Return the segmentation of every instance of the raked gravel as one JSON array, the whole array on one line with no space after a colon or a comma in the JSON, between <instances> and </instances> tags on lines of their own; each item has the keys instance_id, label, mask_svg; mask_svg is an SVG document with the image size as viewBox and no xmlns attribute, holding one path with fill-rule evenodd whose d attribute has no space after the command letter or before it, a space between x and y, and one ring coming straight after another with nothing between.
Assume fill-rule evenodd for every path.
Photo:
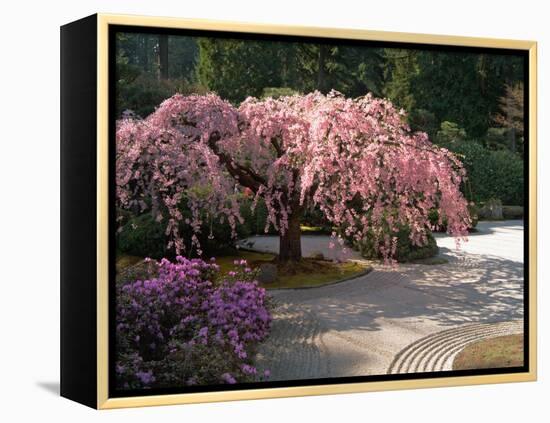
<instances>
[{"instance_id":1,"label":"raked gravel","mask_svg":"<svg viewBox=\"0 0 550 423\"><path fill-rule=\"evenodd\" d=\"M396 267L378 265L367 275L334 285L304 290L274 290L269 292L277 303L271 335L260 347L255 360L258 368L271 370L270 380L286 380L412 372L448 370L456 353L470 341L493 335L521 332L523 315L523 224L519 221L481 222L478 233L472 235L459 251L455 249L453 239L440 235L436 236L441 255L450 261L442 265L425 265L401 264ZM305 236L302 242L304 256L321 251L326 255L347 255L347 259L359 259L354 251L335 251L328 248L329 237ZM277 237L252 237L256 248L261 251L276 251L278 247Z\"/></svg>"}]
</instances>

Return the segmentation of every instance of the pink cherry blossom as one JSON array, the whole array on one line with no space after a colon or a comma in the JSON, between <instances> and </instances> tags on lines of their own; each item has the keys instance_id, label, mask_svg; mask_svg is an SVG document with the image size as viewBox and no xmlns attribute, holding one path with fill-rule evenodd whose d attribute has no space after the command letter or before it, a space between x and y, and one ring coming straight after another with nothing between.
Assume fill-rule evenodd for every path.
<instances>
[{"instance_id":1,"label":"pink cherry blossom","mask_svg":"<svg viewBox=\"0 0 550 423\"><path fill-rule=\"evenodd\" d=\"M185 200L193 215L189 223L195 233L201 231L201 212L230 224L234 231L241 219L238 200L240 192L254 198L253 209L260 197L264 200L268 211L266 232L272 225L284 238L307 208L318 207L330 222L349 238L358 240L370 233L379 239L381 253L388 260L395 254L396 239L393 235L401 224L410 226L412 244L421 245L426 242L426 232L431 229L428 216L431 209L438 208L441 221L446 220L448 233L463 240L471 223L465 199L459 188L466 176L462 163L449 151L432 144L425 133L411 133L401 114L389 101L368 95L355 99L349 99L334 91L326 95L317 92L274 99L248 98L237 108L213 94L184 96L178 94L166 100L145 120L123 119L117 123L116 187L118 207L139 212L149 209L160 222L164 222L171 247L179 253L184 247L177 227L182 218L179 206ZM193 246L200 249L195 235L192 240Z\"/></svg>"}]
</instances>

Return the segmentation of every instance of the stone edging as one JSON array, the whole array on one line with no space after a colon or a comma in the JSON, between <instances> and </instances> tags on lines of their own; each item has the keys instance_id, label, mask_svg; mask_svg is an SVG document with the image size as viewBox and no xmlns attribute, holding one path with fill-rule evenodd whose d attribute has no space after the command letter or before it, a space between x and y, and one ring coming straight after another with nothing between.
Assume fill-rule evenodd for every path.
<instances>
[{"instance_id":1,"label":"stone edging","mask_svg":"<svg viewBox=\"0 0 550 423\"><path fill-rule=\"evenodd\" d=\"M276 288L271 288L264 286L265 289L269 291L280 291L287 290L285 291L298 290L306 290L325 287L338 284L358 278L367 275L375 269L371 266L369 266L360 272L351 276L317 285L311 286L296 287Z\"/></svg>"}]
</instances>

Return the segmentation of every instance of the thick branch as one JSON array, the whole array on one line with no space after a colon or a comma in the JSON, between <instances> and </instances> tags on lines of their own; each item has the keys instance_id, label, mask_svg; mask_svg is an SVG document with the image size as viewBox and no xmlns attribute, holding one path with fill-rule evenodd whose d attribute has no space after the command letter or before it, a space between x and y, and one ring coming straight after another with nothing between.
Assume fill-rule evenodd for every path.
<instances>
[{"instance_id":1,"label":"thick branch","mask_svg":"<svg viewBox=\"0 0 550 423\"><path fill-rule=\"evenodd\" d=\"M216 132L211 135L208 144L211 149L225 167L231 176L235 177L242 186L249 188L254 192L257 192L261 185L267 186L266 180L248 167L239 164L235 162L226 154L220 151L220 150L216 142L220 140L220 135Z\"/></svg>"},{"instance_id":2,"label":"thick branch","mask_svg":"<svg viewBox=\"0 0 550 423\"><path fill-rule=\"evenodd\" d=\"M272 137L271 139L271 143L275 150L278 158L282 157L283 155L283 151L278 141L277 137Z\"/></svg>"}]
</instances>

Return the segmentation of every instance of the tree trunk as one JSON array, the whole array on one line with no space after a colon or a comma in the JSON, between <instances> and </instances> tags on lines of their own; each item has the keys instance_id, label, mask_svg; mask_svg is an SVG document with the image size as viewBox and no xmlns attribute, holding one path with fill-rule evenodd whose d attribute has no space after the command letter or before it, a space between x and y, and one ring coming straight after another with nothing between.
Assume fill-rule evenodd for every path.
<instances>
[{"instance_id":1,"label":"tree trunk","mask_svg":"<svg viewBox=\"0 0 550 423\"><path fill-rule=\"evenodd\" d=\"M149 61L150 50L149 41L149 34L144 34L143 37L143 41L142 62L142 66L145 71L145 72L149 72L150 68Z\"/></svg>"},{"instance_id":2,"label":"tree trunk","mask_svg":"<svg viewBox=\"0 0 550 423\"><path fill-rule=\"evenodd\" d=\"M290 261L298 261L302 258L301 245L301 231L300 224L302 213L296 209L289 217L288 227L284 235L280 235L279 261L283 262Z\"/></svg>"},{"instance_id":3,"label":"tree trunk","mask_svg":"<svg viewBox=\"0 0 550 423\"><path fill-rule=\"evenodd\" d=\"M158 72L159 79L167 79L169 75L168 74L168 34L159 34L158 65Z\"/></svg>"},{"instance_id":4,"label":"tree trunk","mask_svg":"<svg viewBox=\"0 0 550 423\"><path fill-rule=\"evenodd\" d=\"M509 149L514 153L515 153L517 148L516 137L516 129L512 127L511 127L508 132L509 144Z\"/></svg>"},{"instance_id":5,"label":"tree trunk","mask_svg":"<svg viewBox=\"0 0 550 423\"><path fill-rule=\"evenodd\" d=\"M319 48L318 65L317 86L318 90L325 94L327 90L326 87L326 71L325 67L326 57L326 53L327 47L324 45L320 45Z\"/></svg>"}]
</instances>

